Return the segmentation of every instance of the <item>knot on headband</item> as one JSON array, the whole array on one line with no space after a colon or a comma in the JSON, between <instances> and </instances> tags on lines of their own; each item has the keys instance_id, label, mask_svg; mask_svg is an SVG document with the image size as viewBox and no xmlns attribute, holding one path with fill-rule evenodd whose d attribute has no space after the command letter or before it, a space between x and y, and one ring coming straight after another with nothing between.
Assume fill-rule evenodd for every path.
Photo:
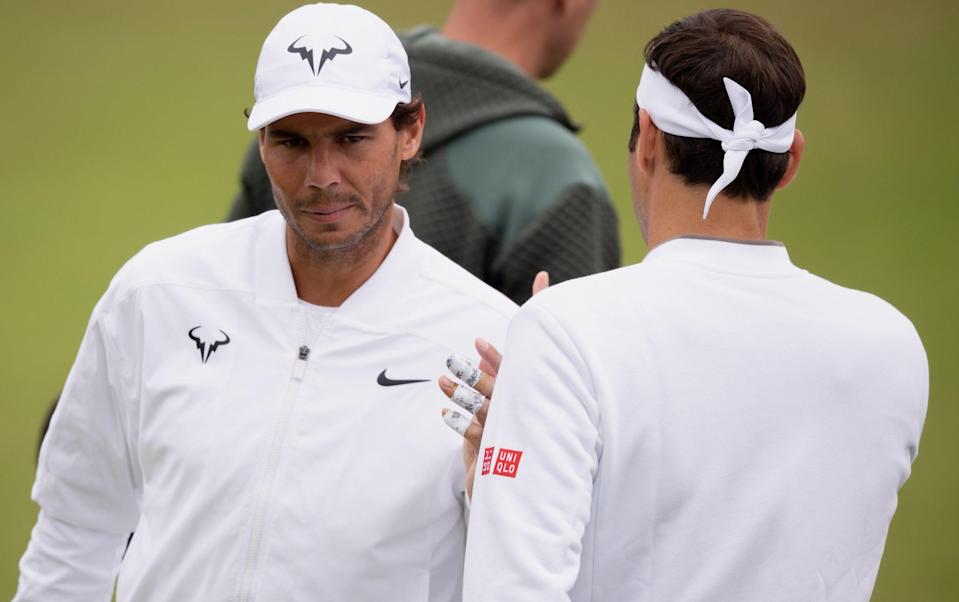
<instances>
[{"instance_id":1,"label":"knot on headband","mask_svg":"<svg viewBox=\"0 0 959 602\"><path fill-rule=\"evenodd\" d=\"M768 128L754 118L753 107L750 92L730 78L724 77L723 81L734 115L734 125L732 130L725 129L704 116L684 93L661 74L646 65L636 92L637 105L648 112L653 122L661 130L667 133L684 137L713 139L721 142L724 155L722 175L711 187L707 195L703 215L705 220L716 196L738 177L747 153L756 148L780 154L788 151L793 141L797 114L776 127Z\"/></svg>"},{"instance_id":2,"label":"knot on headband","mask_svg":"<svg viewBox=\"0 0 959 602\"><path fill-rule=\"evenodd\" d=\"M756 147L766 127L756 119L742 126L734 128L732 137L728 140L723 141L721 145L724 151L736 150L737 151L749 151Z\"/></svg>"}]
</instances>

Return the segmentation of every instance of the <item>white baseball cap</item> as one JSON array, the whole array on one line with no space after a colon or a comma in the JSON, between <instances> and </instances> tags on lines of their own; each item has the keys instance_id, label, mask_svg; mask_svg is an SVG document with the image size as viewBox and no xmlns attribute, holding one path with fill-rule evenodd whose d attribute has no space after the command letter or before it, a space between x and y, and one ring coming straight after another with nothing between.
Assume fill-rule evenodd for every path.
<instances>
[{"instance_id":1,"label":"white baseball cap","mask_svg":"<svg viewBox=\"0 0 959 602\"><path fill-rule=\"evenodd\" d=\"M397 104L411 102L410 70L405 50L390 26L372 13L357 6L326 3L318 3L295 9L280 20L265 40L257 64L254 88L256 102L249 115L248 128L252 132L286 116L306 112L322 113L365 124L381 123L391 115Z\"/></svg>"}]
</instances>

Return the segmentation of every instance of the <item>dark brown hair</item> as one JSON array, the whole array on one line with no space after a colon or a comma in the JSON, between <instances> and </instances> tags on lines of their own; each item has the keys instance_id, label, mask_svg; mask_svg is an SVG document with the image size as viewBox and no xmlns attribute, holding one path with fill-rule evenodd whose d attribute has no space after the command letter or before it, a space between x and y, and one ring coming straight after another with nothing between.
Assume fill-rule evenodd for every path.
<instances>
[{"instance_id":1,"label":"dark brown hair","mask_svg":"<svg viewBox=\"0 0 959 602\"><path fill-rule=\"evenodd\" d=\"M390 118L396 131L400 131L410 126L416 122L424 105L422 98L418 94L408 103L398 103L395 108ZM405 192L408 188L406 181L408 175L411 169L422 160L422 151L420 150L413 158L401 161L399 181L400 192Z\"/></svg>"},{"instance_id":2,"label":"dark brown hair","mask_svg":"<svg viewBox=\"0 0 959 602\"><path fill-rule=\"evenodd\" d=\"M700 12L669 25L645 46L645 61L685 93L703 115L726 129L732 129L735 118L722 79L728 76L751 93L755 119L770 127L780 125L795 113L804 97L805 81L801 63L793 48L773 26L761 17L742 11L727 9L716 9ZM676 136L663 132L666 153L671 172L682 177L686 184L711 184L722 175L724 153L719 141ZM767 200L783 176L788 165L788 154L755 149L749 153L738 176L724 191L728 196ZM634 151L639 130L638 115L635 111L629 147Z\"/></svg>"}]
</instances>

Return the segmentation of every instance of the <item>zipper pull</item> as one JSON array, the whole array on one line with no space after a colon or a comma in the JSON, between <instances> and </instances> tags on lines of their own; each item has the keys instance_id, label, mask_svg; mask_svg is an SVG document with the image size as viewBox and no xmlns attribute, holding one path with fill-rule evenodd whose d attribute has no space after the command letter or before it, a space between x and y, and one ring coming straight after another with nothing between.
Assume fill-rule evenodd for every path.
<instances>
[{"instance_id":1,"label":"zipper pull","mask_svg":"<svg viewBox=\"0 0 959 602\"><path fill-rule=\"evenodd\" d=\"M310 347L304 345L299 348L298 355L294 368L293 374L293 378L297 380L302 380L305 372L306 364L310 351Z\"/></svg>"}]
</instances>

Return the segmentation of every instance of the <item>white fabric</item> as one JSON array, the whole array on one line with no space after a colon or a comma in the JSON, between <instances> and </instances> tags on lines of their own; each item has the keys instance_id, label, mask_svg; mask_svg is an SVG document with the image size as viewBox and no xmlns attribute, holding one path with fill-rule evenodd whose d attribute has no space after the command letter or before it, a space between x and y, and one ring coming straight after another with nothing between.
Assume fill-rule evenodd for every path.
<instances>
[{"instance_id":1,"label":"white fabric","mask_svg":"<svg viewBox=\"0 0 959 602\"><path fill-rule=\"evenodd\" d=\"M286 254L284 219L274 211L242 221L205 227L148 246L122 268L95 309L42 450L33 496L43 509L22 563L17 602L109 600L119 564L117 600L161 602L192 600L317 600L447 602L460 600L464 540L462 439L441 421L440 408L453 407L435 384L451 351L474 356L473 339L480 333L502 344L514 304L414 237L406 225L382 265L343 305L323 317L299 304ZM230 338L203 361L190 331L208 341ZM383 370L390 380L426 378L427 382L381 387L377 377ZM298 359L302 345L311 349L304 364ZM136 532L120 566L127 535Z\"/></svg>"},{"instance_id":2,"label":"white fabric","mask_svg":"<svg viewBox=\"0 0 959 602\"><path fill-rule=\"evenodd\" d=\"M300 300L299 304L307 314L308 318L312 320L316 325L320 325L326 320L328 316L336 312L338 308L336 307L322 306L310 303Z\"/></svg>"},{"instance_id":3,"label":"white fabric","mask_svg":"<svg viewBox=\"0 0 959 602\"><path fill-rule=\"evenodd\" d=\"M366 124L381 123L389 117L398 103L408 103L411 99L410 70L406 53L400 41L388 24L372 13L357 6L326 3L316 3L295 9L280 20L264 42L256 69L254 91L256 102L250 113L247 127L251 132L289 115L305 112L319 112Z\"/></svg>"},{"instance_id":4,"label":"white fabric","mask_svg":"<svg viewBox=\"0 0 959 602\"><path fill-rule=\"evenodd\" d=\"M706 198L703 219L707 218L710 207L718 194L735 180L749 151L757 148L776 153L783 153L788 151L793 142L797 115L795 114L783 123L774 127L767 127L755 119L750 92L728 77L722 78L735 117L733 131L723 128L704 116L686 95L659 72L645 65L636 93L637 105L648 112L653 122L660 130L676 136L713 139L721 142L724 153L724 170L721 176L711 187Z\"/></svg>"},{"instance_id":5,"label":"white fabric","mask_svg":"<svg viewBox=\"0 0 959 602\"><path fill-rule=\"evenodd\" d=\"M479 456L493 458L492 471L478 469L473 492L466 559L464 601L689 602L865 602L870 598L890 520L917 450L928 394L927 360L915 329L903 315L875 296L837 286L791 265L784 247L677 238L654 249L641 264L552 286L526 304L512 320ZM522 452L513 478L495 473L503 449Z\"/></svg>"}]
</instances>

